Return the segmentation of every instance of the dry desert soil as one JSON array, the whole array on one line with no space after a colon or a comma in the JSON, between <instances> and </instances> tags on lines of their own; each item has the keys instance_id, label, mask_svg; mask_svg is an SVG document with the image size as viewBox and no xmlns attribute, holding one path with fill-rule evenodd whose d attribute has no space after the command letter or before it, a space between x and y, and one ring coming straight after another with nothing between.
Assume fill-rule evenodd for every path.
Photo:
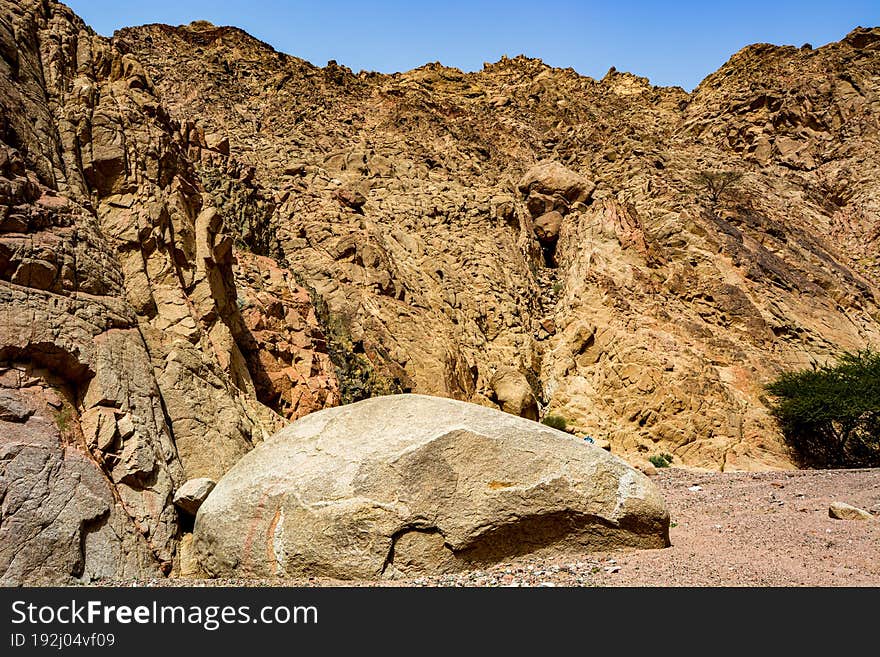
<instances>
[{"instance_id":1,"label":"dry desert soil","mask_svg":"<svg viewBox=\"0 0 880 657\"><path fill-rule=\"evenodd\" d=\"M837 520L829 517L829 505L837 500L865 509L880 518L880 469L779 471L755 473L721 473L669 468L658 470L654 479L664 494L671 514L671 548L595 554L553 554L522 557L481 570L404 580L368 582L347 582L318 578L306 580L277 579L267 580L220 579L206 580L167 579L142 582L147 586L566 586L635 587L880 587L880 520Z\"/></svg>"}]
</instances>

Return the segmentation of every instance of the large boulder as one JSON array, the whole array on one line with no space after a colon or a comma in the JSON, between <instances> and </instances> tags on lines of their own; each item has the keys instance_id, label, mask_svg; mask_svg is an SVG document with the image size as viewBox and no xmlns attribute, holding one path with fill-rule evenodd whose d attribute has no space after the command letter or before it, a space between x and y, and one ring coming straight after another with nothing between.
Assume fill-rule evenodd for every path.
<instances>
[{"instance_id":1,"label":"large boulder","mask_svg":"<svg viewBox=\"0 0 880 657\"><path fill-rule=\"evenodd\" d=\"M503 411L532 420L538 420L538 408L537 401L525 375L515 368L507 367L501 367L493 376L490 383L493 393L493 399Z\"/></svg>"},{"instance_id":2,"label":"large boulder","mask_svg":"<svg viewBox=\"0 0 880 657\"><path fill-rule=\"evenodd\" d=\"M423 395L395 395L375 398L314 413L295 422L245 456L220 481L197 513L193 547L202 568L211 576L326 576L346 579L389 577L455 571L546 548L603 549L622 547L660 548L668 545L669 514L657 489L646 477L606 451L541 424L473 404Z\"/></svg>"},{"instance_id":3,"label":"large boulder","mask_svg":"<svg viewBox=\"0 0 880 657\"><path fill-rule=\"evenodd\" d=\"M555 161L546 160L536 164L528 170L518 182L518 188L526 200L531 216L536 217L554 210L565 212L573 205L589 201L596 186L593 182Z\"/></svg>"}]
</instances>

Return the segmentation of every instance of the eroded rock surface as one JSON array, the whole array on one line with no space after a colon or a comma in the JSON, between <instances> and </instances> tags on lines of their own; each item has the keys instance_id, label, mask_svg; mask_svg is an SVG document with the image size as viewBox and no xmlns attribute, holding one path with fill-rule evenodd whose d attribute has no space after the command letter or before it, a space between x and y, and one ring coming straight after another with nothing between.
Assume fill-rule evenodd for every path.
<instances>
[{"instance_id":1,"label":"eroded rock surface","mask_svg":"<svg viewBox=\"0 0 880 657\"><path fill-rule=\"evenodd\" d=\"M792 467L762 395L762 385L782 371L826 362L842 349L856 349L880 342L877 301L880 198L877 192L880 107L878 29L858 29L841 41L816 49L758 45L745 48L690 94L614 70L598 81L524 57L506 58L472 74L433 64L400 74L354 73L333 62L323 69L276 51L237 29L200 23L188 26L153 25L119 31L113 41L145 64L175 116L199 121L204 133L228 136L229 157L213 152L210 167L235 171L260 193L250 206L264 226L261 252L283 258L327 304L328 315L356 357L343 367L342 398L348 401L379 392L419 392L502 406L493 387L500 371L517 371L531 388L540 415L564 416L573 430L611 442L615 451L637 460L666 451L680 464L732 470Z\"/></svg>"},{"instance_id":2,"label":"eroded rock surface","mask_svg":"<svg viewBox=\"0 0 880 657\"><path fill-rule=\"evenodd\" d=\"M284 425L284 419L259 401L244 351L247 326L235 301L246 284L236 287L231 236L225 232L222 214L208 202L189 156L188 128L169 116L142 65L85 26L68 8L53 2L0 2L0 315L0 422L2 501L0 512L0 576L9 584L56 583L118 577L142 577L171 572L180 535L173 493L186 479L204 475L218 478L255 444ZM297 379L306 386L313 371L322 386L333 386L320 358ZM320 332L307 315L290 330L290 336ZM308 357L310 345L301 344L300 360ZM298 412L311 410L303 399Z\"/></svg>"}]
</instances>

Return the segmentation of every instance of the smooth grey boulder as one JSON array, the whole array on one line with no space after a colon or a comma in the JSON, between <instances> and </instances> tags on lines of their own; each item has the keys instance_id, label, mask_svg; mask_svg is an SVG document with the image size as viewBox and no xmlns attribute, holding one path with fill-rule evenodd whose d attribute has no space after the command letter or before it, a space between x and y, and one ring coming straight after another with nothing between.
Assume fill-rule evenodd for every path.
<instances>
[{"instance_id":1,"label":"smooth grey boulder","mask_svg":"<svg viewBox=\"0 0 880 657\"><path fill-rule=\"evenodd\" d=\"M422 395L392 395L316 412L296 421L243 457L219 482L197 513L193 539L194 553L204 571L213 576L325 576L346 579L390 577L455 571L550 547L591 550L624 547L658 548L668 546L669 515L659 491L648 478L606 451L545 425L473 404Z\"/></svg>"}]
</instances>

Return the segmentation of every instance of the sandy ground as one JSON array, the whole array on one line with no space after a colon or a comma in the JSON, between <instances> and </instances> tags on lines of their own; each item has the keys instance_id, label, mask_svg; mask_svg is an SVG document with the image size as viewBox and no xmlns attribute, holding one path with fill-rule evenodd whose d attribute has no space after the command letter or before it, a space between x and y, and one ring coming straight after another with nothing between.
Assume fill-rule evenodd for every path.
<instances>
[{"instance_id":1,"label":"sandy ground","mask_svg":"<svg viewBox=\"0 0 880 657\"><path fill-rule=\"evenodd\" d=\"M880 521L845 521L829 518L828 507L834 501L846 502L880 516L880 469L865 470L698 474L680 470L661 470L656 480L666 497L674 526L670 529L671 548L615 556L621 571L600 575L600 585L635 586L880 586Z\"/></svg>"},{"instance_id":2,"label":"sandy ground","mask_svg":"<svg viewBox=\"0 0 880 657\"><path fill-rule=\"evenodd\" d=\"M671 468L659 470L654 480L666 497L672 520L670 534L672 546L665 549L592 554L560 554L538 557L523 557L482 570L397 581L349 582L322 579L300 580L179 580L142 582L148 586L558 586L701 587L712 586L767 587L789 586L848 587L880 586L880 469L751 473L710 473ZM828 506L837 500L851 504L879 516L877 521L836 520L829 517Z\"/></svg>"}]
</instances>

